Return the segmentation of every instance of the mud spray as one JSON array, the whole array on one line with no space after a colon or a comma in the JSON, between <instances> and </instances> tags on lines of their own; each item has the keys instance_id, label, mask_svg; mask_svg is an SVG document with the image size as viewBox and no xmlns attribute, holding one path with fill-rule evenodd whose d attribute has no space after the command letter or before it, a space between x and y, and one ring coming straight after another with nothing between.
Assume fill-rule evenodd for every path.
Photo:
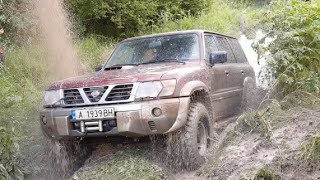
<instances>
[{"instance_id":1,"label":"mud spray","mask_svg":"<svg viewBox=\"0 0 320 180\"><path fill-rule=\"evenodd\" d=\"M41 43L47 48L48 54L48 59L49 63L52 67L55 76L59 79L70 77L74 76L79 74L81 66L74 47L72 40L73 40L72 25L68 17L69 17L62 0L34 0L30 2L34 8L34 15L36 18L38 27L40 31L41 35Z\"/></svg>"},{"instance_id":2,"label":"mud spray","mask_svg":"<svg viewBox=\"0 0 320 180\"><path fill-rule=\"evenodd\" d=\"M39 33L35 35L36 39L40 39L39 43L46 49L47 53L48 64L56 80L57 79L62 79L72 77L80 74L83 69L81 65L73 42L74 38L74 34L71 30L72 28L72 24L70 20L63 0L31 0L29 5L31 6L36 27ZM86 159L88 154L85 147L80 149L81 142L67 142L65 143L51 140L47 138L44 148L44 158L47 164L48 172L43 172L43 179L63 179L69 176L82 165L82 162Z\"/></svg>"}]
</instances>

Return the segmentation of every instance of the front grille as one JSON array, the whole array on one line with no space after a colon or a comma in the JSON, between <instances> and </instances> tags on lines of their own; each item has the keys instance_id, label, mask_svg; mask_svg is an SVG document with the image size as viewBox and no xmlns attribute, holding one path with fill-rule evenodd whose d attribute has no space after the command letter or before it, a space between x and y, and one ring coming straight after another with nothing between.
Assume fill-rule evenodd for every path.
<instances>
[{"instance_id":1,"label":"front grille","mask_svg":"<svg viewBox=\"0 0 320 180\"><path fill-rule=\"evenodd\" d=\"M135 91L136 84L132 83L133 84L112 85L97 87L88 87L71 89L67 89L63 90L64 96L64 105L67 107L74 106L97 105L103 104L122 103L134 101L134 97L132 93L136 92Z\"/></svg>"},{"instance_id":2,"label":"front grille","mask_svg":"<svg viewBox=\"0 0 320 180\"><path fill-rule=\"evenodd\" d=\"M128 100L130 98L133 87L133 84L128 84L126 85L118 85L113 88L109 94L106 99L106 101L117 101Z\"/></svg>"},{"instance_id":3,"label":"front grille","mask_svg":"<svg viewBox=\"0 0 320 180\"><path fill-rule=\"evenodd\" d=\"M84 101L78 89L70 89L68 90L64 90L64 101L66 105L71 105L80 104L84 103Z\"/></svg>"},{"instance_id":4,"label":"front grille","mask_svg":"<svg viewBox=\"0 0 320 180\"><path fill-rule=\"evenodd\" d=\"M85 88L83 89L90 102L99 102L102 97L107 89L108 89L108 86L103 86L105 87L99 87Z\"/></svg>"}]
</instances>

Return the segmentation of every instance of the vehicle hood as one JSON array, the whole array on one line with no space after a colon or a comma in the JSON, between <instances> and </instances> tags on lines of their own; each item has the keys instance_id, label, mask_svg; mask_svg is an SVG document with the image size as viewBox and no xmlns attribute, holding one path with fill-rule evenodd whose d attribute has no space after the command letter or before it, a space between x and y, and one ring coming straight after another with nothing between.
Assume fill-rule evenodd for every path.
<instances>
[{"instance_id":1,"label":"vehicle hood","mask_svg":"<svg viewBox=\"0 0 320 180\"><path fill-rule=\"evenodd\" d=\"M161 80L162 76L167 73L174 78L182 75L186 73L191 73L196 70L200 68L199 64L192 63L188 64L177 64L169 63L171 64L158 65L160 64L137 66L126 66L122 67L122 69L101 71L96 73L71 78L59 81L49 86L48 90L66 89L75 88L88 87L101 86L113 84L121 84L139 82L146 81L150 81Z\"/></svg>"}]
</instances>

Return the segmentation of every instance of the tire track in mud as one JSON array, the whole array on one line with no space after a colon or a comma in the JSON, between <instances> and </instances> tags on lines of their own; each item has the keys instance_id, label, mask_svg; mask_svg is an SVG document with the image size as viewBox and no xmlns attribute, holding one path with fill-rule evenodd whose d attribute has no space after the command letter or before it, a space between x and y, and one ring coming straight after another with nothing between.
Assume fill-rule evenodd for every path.
<instances>
[{"instance_id":1,"label":"tire track in mud","mask_svg":"<svg viewBox=\"0 0 320 180\"><path fill-rule=\"evenodd\" d=\"M156 179L181 180L199 180L204 178L198 176L196 171L185 171L180 169L178 164L174 164L175 162L169 154L168 150L166 146L163 139L159 140L141 143L127 144L120 144L98 143L95 144L96 147L93 151L91 155L85 161L84 165L73 174L70 179L78 180L79 179L99 179L106 172L105 167L114 168L111 166L115 166L120 172L121 166L126 167L128 162L119 160L119 165L116 159L120 156L124 156L130 159L138 159L138 161L134 161L133 165L134 164L140 164L139 160L140 161L154 168L148 169L149 173L153 175L155 174ZM235 123L232 123L225 128L222 132L220 137L223 138L218 140L219 145L210 147L208 155L206 159L210 159L213 155L217 149L220 144L223 143L223 139L227 136L228 131L231 131L235 125ZM128 178L124 177L120 174L115 173L117 175L111 176L111 179L119 179L119 177L126 179L138 179L142 177L136 178L132 177ZM133 170L130 166L127 170ZM135 167L139 170L142 167ZM146 170L145 167L141 169ZM150 177L147 174L146 177ZM146 179L143 176L142 179ZM109 173L114 173L110 171Z\"/></svg>"},{"instance_id":2,"label":"tire track in mud","mask_svg":"<svg viewBox=\"0 0 320 180\"><path fill-rule=\"evenodd\" d=\"M167 170L165 165L163 159L165 159L165 151L164 147L159 147L155 144L150 142L140 142L142 143L124 144L120 144L98 143L95 149L90 157L86 159L84 164L79 170L75 172L71 179L99 179L100 177L104 177L108 179L144 179L152 176L157 177L154 179L162 179L166 177L166 172ZM141 171L141 175L136 173Z\"/></svg>"},{"instance_id":3,"label":"tire track in mud","mask_svg":"<svg viewBox=\"0 0 320 180\"><path fill-rule=\"evenodd\" d=\"M160 168L161 170L160 176L166 179L173 180L177 179L178 180L192 179L196 180L205 178L199 176L196 170L190 172L181 170L179 163L181 161L174 160L170 147L166 146L166 141L164 137L160 137L159 139L155 138L150 138L150 142L146 143L127 144L123 145L97 144L97 148L93 151L91 156L87 159L85 163L74 175L71 179L90 179L91 177L84 175L90 173L94 178L95 174L101 173L99 172L91 173L102 167L104 167L111 162L111 165L117 155L121 154L129 155L125 157L134 158L140 158L151 166L154 165L156 169ZM215 142L215 145L211 146L206 156L206 160L210 161L214 158L220 154L220 147L226 146L226 141L228 141L229 135L228 133L234 130L238 116L237 116L226 119L224 122L227 122L219 131L214 138ZM250 101L252 103L247 105L251 107L256 106L261 100L264 96L265 92L260 90L255 93L256 95L254 100ZM138 150L139 152L135 154L132 150ZM124 166L126 166L126 162L120 162ZM149 172L152 174L152 171Z\"/></svg>"},{"instance_id":4,"label":"tire track in mud","mask_svg":"<svg viewBox=\"0 0 320 180\"><path fill-rule=\"evenodd\" d=\"M120 175L128 169L130 172L132 163L141 165L140 161L144 163L149 167L154 166L155 168L148 169L151 174L162 172L158 179L181 180L187 180L214 179L219 180L223 179L228 180L235 180L241 177L252 177L260 168L268 168L272 170L283 179L315 179L320 178L320 164L315 164L301 160L301 145L311 137L317 134L320 124L318 120L320 116L320 106L317 110L298 107L284 112L281 114L275 114L277 123L272 129L272 133L269 139L258 133L250 133L248 134L238 133L231 139L229 134L235 130L236 122L230 124L221 132L217 144L208 155L208 161L199 170L190 172L177 171L169 166L166 161L170 161L166 155L166 148L156 146L159 144L148 143L144 143L121 145L116 145L100 144L90 157L86 161L86 162L74 175L72 179L92 179L95 175L104 171L103 169L115 166L114 170L119 170L119 173L112 177L121 177L127 179ZM129 159L138 159L138 161L133 161L130 165L130 160L126 161L119 161L118 163L112 164L119 154ZM84 176L90 171L91 178ZM135 155L135 150L139 151ZM123 170L121 167L128 168ZM105 165L109 163L109 167ZM140 167L132 167L139 169Z\"/></svg>"}]
</instances>

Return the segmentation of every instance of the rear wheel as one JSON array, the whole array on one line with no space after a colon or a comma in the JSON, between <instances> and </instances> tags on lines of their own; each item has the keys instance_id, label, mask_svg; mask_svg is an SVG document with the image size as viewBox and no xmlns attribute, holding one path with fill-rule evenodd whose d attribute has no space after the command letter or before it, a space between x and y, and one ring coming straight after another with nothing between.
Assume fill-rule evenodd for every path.
<instances>
[{"instance_id":1,"label":"rear wheel","mask_svg":"<svg viewBox=\"0 0 320 180\"><path fill-rule=\"evenodd\" d=\"M198 102L192 103L190 105L187 122L184 128L183 128L177 132L172 133L168 139L169 156L170 154L173 161L173 165L177 165L183 169L192 170L197 168L205 162L205 156L210 145L210 131L212 131L210 120L210 117L207 110L203 104Z\"/></svg>"},{"instance_id":2,"label":"rear wheel","mask_svg":"<svg viewBox=\"0 0 320 180\"><path fill-rule=\"evenodd\" d=\"M242 112L252 108L254 108L254 104L255 100L254 102L255 94L256 94L255 91L255 85L252 83L250 82L248 83L244 86L242 95L241 110Z\"/></svg>"}]
</instances>

